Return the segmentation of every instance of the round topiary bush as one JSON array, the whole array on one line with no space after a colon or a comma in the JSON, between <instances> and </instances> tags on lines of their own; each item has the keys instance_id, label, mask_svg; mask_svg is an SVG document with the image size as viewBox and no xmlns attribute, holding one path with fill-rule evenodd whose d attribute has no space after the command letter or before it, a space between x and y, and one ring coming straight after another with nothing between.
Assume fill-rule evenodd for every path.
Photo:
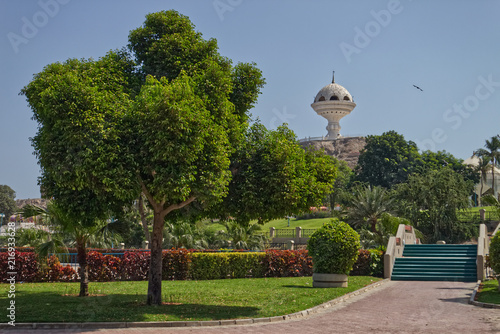
<instances>
[{"instance_id":1,"label":"round topiary bush","mask_svg":"<svg viewBox=\"0 0 500 334\"><path fill-rule=\"evenodd\" d=\"M490 244L489 255L489 259L491 268L494 270L498 281L499 281L499 292L500 290L500 232L497 232L493 237Z\"/></svg>"},{"instance_id":2,"label":"round topiary bush","mask_svg":"<svg viewBox=\"0 0 500 334\"><path fill-rule=\"evenodd\" d=\"M313 233L308 241L307 249L313 261L313 273L336 274L341 274L348 275L356 261L358 256L358 252L360 248L360 239L359 234L355 231L347 224L337 219L325 224Z\"/></svg>"}]
</instances>

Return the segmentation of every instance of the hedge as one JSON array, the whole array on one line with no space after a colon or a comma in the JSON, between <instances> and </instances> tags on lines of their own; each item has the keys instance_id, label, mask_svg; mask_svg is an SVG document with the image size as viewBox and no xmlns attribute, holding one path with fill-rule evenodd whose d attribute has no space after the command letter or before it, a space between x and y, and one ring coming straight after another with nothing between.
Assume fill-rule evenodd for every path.
<instances>
[{"instance_id":1,"label":"hedge","mask_svg":"<svg viewBox=\"0 0 500 334\"><path fill-rule=\"evenodd\" d=\"M308 254L307 250L268 250L264 252L215 252L181 249L163 250L162 280L184 280L189 279L198 280L255 277L289 277L312 276L312 259ZM5 282L9 277L8 272L16 272L16 282L30 282L77 281L78 275L74 268L67 266L63 267L56 256L41 261L33 251L21 252L15 250L15 270L9 270L9 252L0 252L0 282ZM101 254L105 252L92 250L88 252L87 257L89 276L89 281L147 280L150 260L149 252L143 250L135 251L126 251L122 258ZM360 250L359 256L351 275L366 275L381 276L383 272L383 252L376 250Z\"/></svg>"}]
</instances>

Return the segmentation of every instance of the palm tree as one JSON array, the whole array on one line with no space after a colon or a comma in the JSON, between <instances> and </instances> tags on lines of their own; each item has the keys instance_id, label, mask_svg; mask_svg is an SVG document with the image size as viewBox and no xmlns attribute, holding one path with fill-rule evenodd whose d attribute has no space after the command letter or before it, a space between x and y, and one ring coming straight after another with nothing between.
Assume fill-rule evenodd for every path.
<instances>
[{"instance_id":1,"label":"palm tree","mask_svg":"<svg viewBox=\"0 0 500 334\"><path fill-rule=\"evenodd\" d=\"M261 227L257 224L243 223L239 223L235 221L229 221L224 223L226 230L224 231L219 231L218 235L223 241L224 239L223 246L230 246L235 249L246 249L259 250L264 248L265 235L257 233L261 231ZM228 241L231 241L230 245Z\"/></svg>"},{"instance_id":2,"label":"palm tree","mask_svg":"<svg viewBox=\"0 0 500 334\"><path fill-rule=\"evenodd\" d=\"M495 185L495 168L500 162L500 135L492 137L490 140L486 140L485 147L487 149L479 149L473 153L479 157L481 157L489 162L491 167L492 177L492 185L491 187L493 191L493 196L497 197L497 193Z\"/></svg>"},{"instance_id":3,"label":"palm tree","mask_svg":"<svg viewBox=\"0 0 500 334\"><path fill-rule=\"evenodd\" d=\"M487 174L490 168L489 164L489 160L484 158L485 157L478 157L479 161L477 166L476 167L476 171L480 173L480 192L478 200L478 205L481 206L483 190L483 186L487 179Z\"/></svg>"},{"instance_id":4,"label":"palm tree","mask_svg":"<svg viewBox=\"0 0 500 334\"><path fill-rule=\"evenodd\" d=\"M66 253L68 247L75 247L77 250L77 261L79 265L80 287L79 297L88 296L88 284L87 247L108 247L110 243L109 237L109 233L112 229L112 223L105 221L97 220L94 225L88 226L79 220L75 220L72 216L53 201L49 202L46 209L33 205L27 205L22 210L23 217L40 216L42 221L50 225L51 233L46 241L35 248L40 257L47 257L52 253L60 253L62 249Z\"/></svg>"},{"instance_id":5,"label":"palm tree","mask_svg":"<svg viewBox=\"0 0 500 334\"><path fill-rule=\"evenodd\" d=\"M376 230L377 223L383 213L391 211L393 200L389 197L386 189L379 186L375 187L368 186L363 189L361 188L357 189L351 203L349 210L349 217L352 221L353 225L359 226L365 223L371 225L371 232L380 234L380 231Z\"/></svg>"},{"instance_id":6,"label":"palm tree","mask_svg":"<svg viewBox=\"0 0 500 334\"><path fill-rule=\"evenodd\" d=\"M164 233L164 239L163 248L175 248L198 249L207 248L208 244L204 238L197 232L195 227L191 224L187 222L179 222L175 223L166 223Z\"/></svg>"}]
</instances>

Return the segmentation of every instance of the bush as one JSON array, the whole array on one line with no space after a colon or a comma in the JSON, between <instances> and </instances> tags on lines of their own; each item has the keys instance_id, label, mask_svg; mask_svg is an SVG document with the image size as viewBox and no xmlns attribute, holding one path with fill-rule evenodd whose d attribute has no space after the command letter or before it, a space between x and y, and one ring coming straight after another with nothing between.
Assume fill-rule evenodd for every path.
<instances>
[{"instance_id":1,"label":"bush","mask_svg":"<svg viewBox=\"0 0 500 334\"><path fill-rule=\"evenodd\" d=\"M39 272L39 276L36 281L61 282L72 282L77 280L78 276L74 268L68 265L62 266L58 257L52 254L47 260L47 265L40 268Z\"/></svg>"},{"instance_id":2,"label":"bush","mask_svg":"<svg viewBox=\"0 0 500 334\"><path fill-rule=\"evenodd\" d=\"M266 253L263 264L264 274L265 277L289 277L312 276L312 260L307 250L299 250L295 251L289 250L267 250Z\"/></svg>"},{"instance_id":3,"label":"bush","mask_svg":"<svg viewBox=\"0 0 500 334\"><path fill-rule=\"evenodd\" d=\"M103 255L101 252L92 251L87 254L87 258L88 270L89 281L98 281L102 282L113 281L120 279L121 273L121 262L120 258L110 255Z\"/></svg>"},{"instance_id":4,"label":"bush","mask_svg":"<svg viewBox=\"0 0 500 334\"><path fill-rule=\"evenodd\" d=\"M313 219L328 218L332 217L332 213L329 211L311 211L313 212L304 213L297 216L296 215L296 220L304 220Z\"/></svg>"},{"instance_id":5,"label":"bush","mask_svg":"<svg viewBox=\"0 0 500 334\"><path fill-rule=\"evenodd\" d=\"M15 282L32 282L36 281L39 274L39 265L38 258L35 253L29 252L19 252L16 250L12 252L6 252L0 253L0 282L5 283L11 278L10 272L15 272Z\"/></svg>"},{"instance_id":6,"label":"bush","mask_svg":"<svg viewBox=\"0 0 500 334\"><path fill-rule=\"evenodd\" d=\"M317 273L336 274L349 274L358 257L360 245L360 239L359 234L355 231L346 223L337 220L333 220L327 223L313 233L308 241L308 246L309 254L312 258L313 262L313 272Z\"/></svg>"},{"instance_id":7,"label":"bush","mask_svg":"<svg viewBox=\"0 0 500 334\"><path fill-rule=\"evenodd\" d=\"M493 236L493 237L490 244L489 256L489 260L491 268L494 270L500 283L500 231Z\"/></svg>"},{"instance_id":8,"label":"bush","mask_svg":"<svg viewBox=\"0 0 500 334\"><path fill-rule=\"evenodd\" d=\"M148 279L150 256L150 252L125 252L122 258L121 265L121 279L126 280L139 281Z\"/></svg>"},{"instance_id":9,"label":"bush","mask_svg":"<svg viewBox=\"0 0 500 334\"><path fill-rule=\"evenodd\" d=\"M189 275L190 259L190 251L183 249L172 249L167 251L163 251L162 256L163 260L162 267L162 280L184 280L188 279Z\"/></svg>"}]
</instances>

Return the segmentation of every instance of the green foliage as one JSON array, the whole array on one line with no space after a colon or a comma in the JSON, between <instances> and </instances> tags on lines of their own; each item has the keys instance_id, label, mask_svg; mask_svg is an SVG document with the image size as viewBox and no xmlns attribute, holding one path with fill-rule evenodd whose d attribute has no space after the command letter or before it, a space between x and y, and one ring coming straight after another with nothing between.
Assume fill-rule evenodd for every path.
<instances>
[{"instance_id":1,"label":"green foliage","mask_svg":"<svg viewBox=\"0 0 500 334\"><path fill-rule=\"evenodd\" d=\"M419 173L423 173L427 170L438 170L444 168L450 168L454 171L461 175L466 181L470 181L475 184L480 181L480 177L475 169L469 165L463 164L463 160L455 157L452 154L445 151L431 152L433 151L424 151L421 155L423 165L418 171Z\"/></svg>"},{"instance_id":2,"label":"green foliage","mask_svg":"<svg viewBox=\"0 0 500 334\"><path fill-rule=\"evenodd\" d=\"M16 194L14 190L7 185L0 185L0 213L6 214L2 221L5 223L9 221L11 215L13 215L17 210L16 202L15 200Z\"/></svg>"},{"instance_id":3,"label":"green foliage","mask_svg":"<svg viewBox=\"0 0 500 334\"><path fill-rule=\"evenodd\" d=\"M78 220L90 226L95 219L106 219L110 210L118 210L122 205L122 200L128 200L133 193L130 183L118 182L133 178L134 173L123 167L125 159L130 156L126 153L120 133L121 123L126 112L130 107L133 94L133 64L123 52L110 52L98 61L70 59L63 63L56 63L46 66L43 71L35 75L33 79L22 91L33 111L33 118L38 124L38 132L31 140L41 168L40 186L43 194L60 202Z\"/></svg>"},{"instance_id":4,"label":"green foliage","mask_svg":"<svg viewBox=\"0 0 500 334\"><path fill-rule=\"evenodd\" d=\"M392 211L393 200L385 189L381 187L374 187L368 186L366 187L356 189L355 193L350 203L348 214L350 220L354 226L359 226L363 224L368 224L371 228L371 232L377 233L376 226L378 221L384 213Z\"/></svg>"},{"instance_id":5,"label":"green foliage","mask_svg":"<svg viewBox=\"0 0 500 334\"><path fill-rule=\"evenodd\" d=\"M219 246L236 249L253 250L261 250L264 248L265 236L261 233L261 226L257 224L246 223L239 223L235 221L224 222L225 230L220 231L217 235L219 242Z\"/></svg>"},{"instance_id":6,"label":"green foliage","mask_svg":"<svg viewBox=\"0 0 500 334\"><path fill-rule=\"evenodd\" d=\"M383 256L384 252L379 249L371 249L367 250L363 249L360 249L357 261L356 261L350 274L352 276L368 276L383 277L384 264L383 263Z\"/></svg>"},{"instance_id":7,"label":"green foliage","mask_svg":"<svg viewBox=\"0 0 500 334\"><path fill-rule=\"evenodd\" d=\"M16 246L21 247L37 247L49 240L49 232L40 229L30 228L22 228L17 230L16 231Z\"/></svg>"},{"instance_id":8,"label":"green foliage","mask_svg":"<svg viewBox=\"0 0 500 334\"><path fill-rule=\"evenodd\" d=\"M352 180L354 176L354 172L351 170L346 162L342 160L335 159L337 167L337 176L335 180L333 188L333 192L329 196L329 203L332 210L339 204L343 207L348 206L351 195L350 189Z\"/></svg>"},{"instance_id":9,"label":"green foliage","mask_svg":"<svg viewBox=\"0 0 500 334\"><path fill-rule=\"evenodd\" d=\"M471 181L465 181L461 175L450 168L443 168L439 170L429 170L424 175L415 174L410 176L407 183L399 185L396 190L396 196L398 200L398 210L401 215L416 223L417 228L425 235L427 243L433 243L439 240L444 240L448 243L456 243L465 241L477 233L474 225L461 223L457 217L457 211L468 207L469 203L468 197L471 192L473 185Z\"/></svg>"},{"instance_id":10,"label":"green foliage","mask_svg":"<svg viewBox=\"0 0 500 334\"><path fill-rule=\"evenodd\" d=\"M266 253L246 253L191 253L191 260L192 268L190 271L191 278L197 280L235 278L244 278L248 276L255 277L262 277L263 273L263 268L262 263Z\"/></svg>"},{"instance_id":11,"label":"green foliage","mask_svg":"<svg viewBox=\"0 0 500 334\"><path fill-rule=\"evenodd\" d=\"M346 223L339 221L332 220L331 222L326 224L311 235L307 246L309 253L313 260L313 269L315 273L347 274L351 271L353 266L357 259L360 246L360 241L359 234L355 231Z\"/></svg>"},{"instance_id":12,"label":"green foliage","mask_svg":"<svg viewBox=\"0 0 500 334\"><path fill-rule=\"evenodd\" d=\"M500 232L497 232L493 237L490 242L489 259L491 268L494 270L498 278L500 278Z\"/></svg>"},{"instance_id":13,"label":"green foliage","mask_svg":"<svg viewBox=\"0 0 500 334\"><path fill-rule=\"evenodd\" d=\"M378 186L391 189L394 185L405 182L409 176L421 162L417 147L415 143L411 141L406 141L403 136L394 131L384 132L381 136L374 135L366 137L366 147L362 150L355 170L357 174L355 180L373 186Z\"/></svg>"},{"instance_id":14,"label":"green foliage","mask_svg":"<svg viewBox=\"0 0 500 334\"><path fill-rule=\"evenodd\" d=\"M231 162L231 169L233 177L229 186L229 192L222 205L215 209L215 214L224 218L232 217L242 224L247 224L252 220L256 219L261 223L274 219L308 210L312 206L319 206L324 197L331 189L336 173L336 167L332 158L319 151L304 151L297 142L295 134L285 126L281 126L275 131L269 131L259 123L255 123L249 129L246 134L244 143L235 154Z\"/></svg>"},{"instance_id":15,"label":"green foliage","mask_svg":"<svg viewBox=\"0 0 500 334\"><path fill-rule=\"evenodd\" d=\"M474 155L478 157L483 160L484 165L489 165L491 173L492 178L491 185L490 185L493 190L493 195L497 198L497 191L495 187L494 188L495 182L495 167L498 167L500 160L500 135L496 135L489 140L486 140L484 148L479 149L474 152Z\"/></svg>"}]
</instances>

